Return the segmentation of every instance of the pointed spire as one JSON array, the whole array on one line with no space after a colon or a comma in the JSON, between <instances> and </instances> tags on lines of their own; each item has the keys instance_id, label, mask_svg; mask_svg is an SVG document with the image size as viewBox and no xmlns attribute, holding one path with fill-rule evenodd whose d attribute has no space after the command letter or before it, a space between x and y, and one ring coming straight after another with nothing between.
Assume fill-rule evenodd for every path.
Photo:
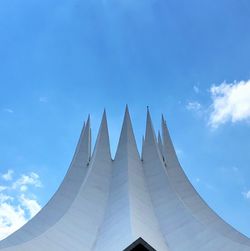
<instances>
[{"instance_id":1,"label":"pointed spire","mask_svg":"<svg viewBox=\"0 0 250 251\"><path fill-rule=\"evenodd\" d=\"M162 141L160 131L158 129L158 143L161 144L162 144Z\"/></svg>"},{"instance_id":2,"label":"pointed spire","mask_svg":"<svg viewBox=\"0 0 250 251\"><path fill-rule=\"evenodd\" d=\"M108 155L111 159L110 145L108 128L107 121L106 112L105 108L102 117L101 123L98 134L92 158L93 158L97 155L104 155L102 154L106 155L102 157L106 157Z\"/></svg>"},{"instance_id":3,"label":"pointed spire","mask_svg":"<svg viewBox=\"0 0 250 251\"><path fill-rule=\"evenodd\" d=\"M120 136L117 150L115 158L115 160L118 156L122 155L126 156L125 155L127 151L127 154L131 153L138 156L139 158L139 155L136 143L135 137L133 131L132 125L129 112L128 105L126 105L124 118L121 132Z\"/></svg>"},{"instance_id":4,"label":"pointed spire","mask_svg":"<svg viewBox=\"0 0 250 251\"><path fill-rule=\"evenodd\" d=\"M176 153L171 139L167 125L163 115L162 116L162 126L163 144L163 153L166 160L170 160L170 155L172 160L174 158L175 162L176 160L178 161Z\"/></svg>"},{"instance_id":5,"label":"pointed spire","mask_svg":"<svg viewBox=\"0 0 250 251\"><path fill-rule=\"evenodd\" d=\"M171 141L168 129L166 123L166 121L162 113L162 119L161 123L162 127L163 143L164 147L165 146L170 143L169 140Z\"/></svg>"},{"instance_id":6,"label":"pointed spire","mask_svg":"<svg viewBox=\"0 0 250 251\"><path fill-rule=\"evenodd\" d=\"M152 157L155 153L159 158L160 159L162 159L162 157L158 144L153 126L150 113L148 109L147 108L147 112L146 127L145 140L142 151L143 161L146 157L147 160L150 154Z\"/></svg>"},{"instance_id":7,"label":"pointed spire","mask_svg":"<svg viewBox=\"0 0 250 251\"><path fill-rule=\"evenodd\" d=\"M128 112L129 113L128 103L127 105L126 103L125 108L125 112Z\"/></svg>"},{"instance_id":8,"label":"pointed spire","mask_svg":"<svg viewBox=\"0 0 250 251\"><path fill-rule=\"evenodd\" d=\"M86 125L85 122L79 139L75 153L72 161L71 166L79 167L83 167L86 166L90 159L91 153L91 140L90 121L90 117L89 115L87 121Z\"/></svg>"},{"instance_id":9,"label":"pointed spire","mask_svg":"<svg viewBox=\"0 0 250 251\"><path fill-rule=\"evenodd\" d=\"M163 113L161 117L162 123L162 124L166 122L164 118L164 117Z\"/></svg>"},{"instance_id":10,"label":"pointed spire","mask_svg":"<svg viewBox=\"0 0 250 251\"><path fill-rule=\"evenodd\" d=\"M83 136L86 126L86 122L84 120L81 132L77 145L76 149L76 151L79 145L80 141L80 140Z\"/></svg>"},{"instance_id":11,"label":"pointed spire","mask_svg":"<svg viewBox=\"0 0 250 251\"><path fill-rule=\"evenodd\" d=\"M154 129L153 126L150 113L148 107L147 108L147 113L146 126L146 130L145 141L152 143L156 145L157 145L157 142Z\"/></svg>"}]
</instances>

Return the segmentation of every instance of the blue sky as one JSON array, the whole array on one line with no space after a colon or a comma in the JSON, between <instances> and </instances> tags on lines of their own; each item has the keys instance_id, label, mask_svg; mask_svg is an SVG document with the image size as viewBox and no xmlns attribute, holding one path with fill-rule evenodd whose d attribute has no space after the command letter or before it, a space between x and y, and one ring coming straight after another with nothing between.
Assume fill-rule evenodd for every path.
<instances>
[{"instance_id":1,"label":"blue sky","mask_svg":"<svg viewBox=\"0 0 250 251\"><path fill-rule=\"evenodd\" d=\"M165 115L181 164L192 183L209 205L227 221L239 230L250 236L249 220L250 216L250 67L250 2L246 0L206 0L202 1L198 0L109 0L73 1L45 0L37 2L29 0L0 1L0 175L0 239L21 225L43 206L53 194L62 180L70 163L80 132L83 122L90 112L94 139L95 139L104 106L107 110L112 149L114 155L126 103L129 107L139 148L145 128L146 105L149 105L156 131L160 128L161 112Z\"/></svg>"}]
</instances>

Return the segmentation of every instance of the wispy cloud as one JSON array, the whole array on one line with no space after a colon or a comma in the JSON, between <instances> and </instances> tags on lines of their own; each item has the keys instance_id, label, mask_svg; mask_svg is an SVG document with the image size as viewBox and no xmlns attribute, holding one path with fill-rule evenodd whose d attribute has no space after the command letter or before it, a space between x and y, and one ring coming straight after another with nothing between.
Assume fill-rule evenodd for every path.
<instances>
[{"instance_id":1,"label":"wispy cloud","mask_svg":"<svg viewBox=\"0 0 250 251\"><path fill-rule=\"evenodd\" d=\"M231 122L234 123L240 121L245 121L250 119L250 80L245 81L241 81L232 83L227 83L225 82L217 86L213 85L210 89L211 97L212 99L211 112L209 120L209 125L215 128L227 122Z\"/></svg>"},{"instance_id":2,"label":"wispy cloud","mask_svg":"<svg viewBox=\"0 0 250 251\"><path fill-rule=\"evenodd\" d=\"M40 187L42 186L41 182L39 178L39 175L33 172L29 173L31 174L24 174L12 184L12 189L18 189L18 187L21 191L25 191L27 190L29 185L32 185L36 187Z\"/></svg>"},{"instance_id":3,"label":"wispy cloud","mask_svg":"<svg viewBox=\"0 0 250 251\"><path fill-rule=\"evenodd\" d=\"M2 178L6 181L11 181L13 178L14 171L10 169L6 172L7 173L2 174Z\"/></svg>"},{"instance_id":4,"label":"wispy cloud","mask_svg":"<svg viewBox=\"0 0 250 251\"><path fill-rule=\"evenodd\" d=\"M192 111L196 111L194 112L200 111L202 106L201 105L199 102L195 101L191 101L186 104L186 109Z\"/></svg>"},{"instance_id":5,"label":"wispy cloud","mask_svg":"<svg viewBox=\"0 0 250 251\"><path fill-rule=\"evenodd\" d=\"M4 107L3 112L9 113L13 113L15 112L11 109L9 108L5 108Z\"/></svg>"},{"instance_id":6,"label":"wispy cloud","mask_svg":"<svg viewBox=\"0 0 250 251\"><path fill-rule=\"evenodd\" d=\"M31 192L30 188L35 187L41 187L42 185L38 174L32 172L28 174L23 174L15 180L13 180L13 171L8 170L2 177L5 176L5 186L0 186L0 240L6 237L10 234L15 231L23 225L41 209L41 206L36 198Z\"/></svg>"},{"instance_id":7,"label":"wispy cloud","mask_svg":"<svg viewBox=\"0 0 250 251\"><path fill-rule=\"evenodd\" d=\"M7 195L2 193L0 193L0 203L3 203L7 201L12 201L13 199L13 197Z\"/></svg>"}]
</instances>

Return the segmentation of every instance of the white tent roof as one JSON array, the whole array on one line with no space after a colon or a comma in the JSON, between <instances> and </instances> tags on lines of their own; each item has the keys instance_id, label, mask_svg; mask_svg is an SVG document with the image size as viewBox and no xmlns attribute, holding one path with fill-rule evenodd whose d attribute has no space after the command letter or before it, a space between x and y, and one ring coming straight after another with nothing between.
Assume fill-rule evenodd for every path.
<instances>
[{"instance_id":1,"label":"white tent roof","mask_svg":"<svg viewBox=\"0 0 250 251\"><path fill-rule=\"evenodd\" d=\"M111 159L106 113L104 112L99 132L93 153L91 156L91 145L90 118L84 126L70 167L61 185L58 190L48 203L38 214L19 230L0 242L0 250L7 251L66 251L116 251L123 250L139 240L144 241L157 251L213 251L217 250L234 251L250 251L250 240L245 236L226 223L214 212L208 206L197 193L187 178L178 161L164 118L162 118L162 138L159 133L157 141L149 112L147 114L146 134L143 143L142 158L138 152L127 106L125 114L117 151L114 160Z\"/></svg>"}]
</instances>

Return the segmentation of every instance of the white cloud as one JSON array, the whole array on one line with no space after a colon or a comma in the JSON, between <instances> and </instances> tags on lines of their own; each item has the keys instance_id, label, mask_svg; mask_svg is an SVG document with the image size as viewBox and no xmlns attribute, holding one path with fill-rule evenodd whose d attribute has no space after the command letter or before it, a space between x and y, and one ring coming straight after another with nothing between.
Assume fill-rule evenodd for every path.
<instances>
[{"instance_id":1,"label":"white cloud","mask_svg":"<svg viewBox=\"0 0 250 251\"><path fill-rule=\"evenodd\" d=\"M201 110L201 106L202 107L200 103L196 101L190 101L192 102L188 102L186 106L186 109L192 111L196 111L196 112Z\"/></svg>"},{"instance_id":2,"label":"white cloud","mask_svg":"<svg viewBox=\"0 0 250 251\"><path fill-rule=\"evenodd\" d=\"M13 198L2 194L0 197L0 230L1 228L0 235L0 240L4 238L10 234L11 233L15 231L27 222L27 220L25 217L25 213L24 209L17 205L18 206L16 206L12 204Z\"/></svg>"},{"instance_id":3,"label":"white cloud","mask_svg":"<svg viewBox=\"0 0 250 251\"><path fill-rule=\"evenodd\" d=\"M13 198L13 197L7 195L2 193L0 193L0 203L1 203L11 200L12 202Z\"/></svg>"},{"instance_id":4,"label":"white cloud","mask_svg":"<svg viewBox=\"0 0 250 251\"><path fill-rule=\"evenodd\" d=\"M8 108L4 108L3 111L7 113L14 113L14 111L12 109Z\"/></svg>"},{"instance_id":5,"label":"white cloud","mask_svg":"<svg viewBox=\"0 0 250 251\"><path fill-rule=\"evenodd\" d=\"M39 211L40 211L41 207L38 202L34 199L27 198L23 193L20 197L20 201L22 206L28 210L30 218L31 217L35 216Z\"/></svg>"},{"instance_id":6,"label":"white cloud","mask_svg":"<svg viewBox=\"0 0 250 251\"><path fill-rule=\"evenodd\" d=\"M0 192L1 192L7 189L7 187L5 186L1 186L0 184Z\"/></svg>"},{"instance_id":7,"label":"white cloud","mask_svg":"<svg viewBox=\"0 0 250 251\"><path fill-rule=\"evenodd\" d=\"M20 191L23 192L27 191L28 189L29 188L25 185L21 185L20 187Z\"/></svg>"},{"instance_id":8,"label":"white cloud","mask_svg":"<svg viewBox=\"0 0 250 251\"><path fill-rule=\"evenodd\" d=\"M223 83L217 86L213 85L210 90L212 101L211 109L212 109L209 120L209 125L215 128L222 124L230 121L234 123L239 121L248 120L250 119L250 80L246 81L243 81L231 83Z\"/></svg>"},{"instance_id":9,"label":"white cloud","mask_svg":"<svg viewBox=\"0 0 250 251\"><path fill-rule=\"evenodd\" d=\"M35 196L30 192L32 191L28 189L32 186L41 188L42 184L37 173L32 172L28 174L23 174L17 179L13 181L13 177L7 177L6 182L7 182L6 186L0 186L0 240L3 239L13 232L20 228L23 225L39 211L41 207ZM6 174L10 173L8 171Z\"/></svg>"},{"instance_id":10,"label":"white cloud","mask_svg":"<svg viewBox=\"0 0 250 251\"><path fill-rule=\"evenodd\" d=\"M14 171L9 169L7 172L8 173L3 174L2 177L5 181L11 181L13 177Z\"/></svg>"},{"instance_id":11,"label":"white cloud","mask_svg":"<svg viewBox=\"0 0 250 251\"><path fill-rule=\"evenodd\" d=\"M42 186L41 182L39 178L39 175L33 172L29 173L31 174L26 175L24 174L12 184L12 188L14 189L18 189L18 188L22 191L26 191L28 185L32 185L36 187L40 187Z\"/></svg>"}]
</instances>

